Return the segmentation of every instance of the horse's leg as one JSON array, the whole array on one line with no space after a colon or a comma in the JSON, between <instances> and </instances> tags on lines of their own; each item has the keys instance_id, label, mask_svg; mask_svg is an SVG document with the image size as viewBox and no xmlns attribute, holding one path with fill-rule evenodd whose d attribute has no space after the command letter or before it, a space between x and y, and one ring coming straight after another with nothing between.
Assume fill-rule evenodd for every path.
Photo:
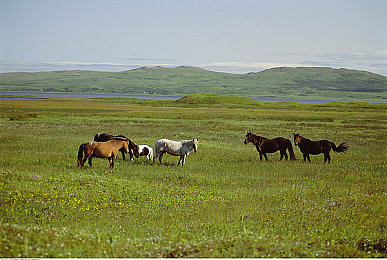
<instances>
[{"instance_id":1,"label":"horse's leg","mask_svg":"<svg viewBox=\"0 0 387 260\"><path fill-rule=\"evenodd\" d=\"M324 164L326 162L328 158L326 153L324 153Z\"/></svg>"},{"instance_id":2,"label":"horse's leg","mask_svg":"<svg viewBox=\"0 0 387 260\"><path fill-rule=\"evenodd\" d=\"M262 154L263 153L259 152L260 157L260 161L262 161Z\"/></svg>"},{"instance_id":3,"label":"horse's leg","mask_svg":"<svg viewBox=\"0 0 387 260\"><path fill-rule=\"evenodd\" d=\"M182 167L183 167L185 162L186 154L182 155Z\"/></svg>"},{"instance_id":4,"label":"horse's leg","mask_svg":"<svg viewBox=\"0 0 387 260\"><path fill-rule=\"evenodd\" d=\"M92 156L87 156L85 153L85 156L83 160L82 159L81 167L83 167L83 166L86 161L87 159L88 161L88 157L89 158Z\"/></svg>"},{"instance_id":5,"label":"horse's leg","mask_svg":"<svg viewBox=\"0 0 387 260\"><path fill-rule=\"evenodd\" d=\"M181 155L178 162L178 164L179 166L181 161L183 165L182 159L183 161L183 155Z\"/></svg>"},{"instance_id":6,"label":"horse's leg","mask_svg":"<svg viewBox=\"0 0 387 260\"><path fill-rule=\"evenodd\" d=\"M305 154L303 154L304 162L306 161L307 155Z\"/></svg>"},{"instance_id":7,"label":"horse's leg","mask_svg":"<svg viewBox=\"0 0 387 260\"><path fill-rule=\"evenodd\" d=\"M331 158L329 152L327 155L328 161L329 164L331 160Z\"/></svg>"},{"instance_id":8,"label":"horse's leg","mask_svg":"<svg viewBox=\"0 0 387 260\"><path fill-rule=\"evenodd\" d=\"M263 153L263 154L265 158L267 162L268 160L266 153Z\"/></svg>"},{"instance_id":9,"label":"horse's leg","mask_svg":"<svg viewBox=\"0 0 387 260\"><path fill-rule=\"evenodd\" d=\"M183 162L181 163L181 167L183 167L185 162L185 158L188 156L185 154L183 156Z\"/></svg>"},{"instance_id":10,"label":"horse's leg","mask_svg":"<svg viewBox=\"0 0 387 260\"><path fill-rule=\"evenodd\" d=\"M162 163L162 159L164 152L160 152L162 153L159 155L159 159L160 165Z\"/></svg>"},{"instance_id":11,"label":"horse's leg","mask_svg":"<svg viewBox=\"0 0 387 260\"><path fill-rule=\"evenodd\" d=\"M114 168L114 165L117 155L112 155L111 164L111 168Z\"/></svg>"},{"instance_id":12,"label":"horse's leg","mask_svg":"<svg viewBox=\"0 0 387 260\"><path fill-rule=\"evenodd\" d=\"M281 157L280 160L284 159L283 158L284 156L286 160L288 160L288 156L286 152L286 148L285 150L280 150Z\"/></svg>"},{"instance_id":13,"label":"horse's leg","mask_svg":"<svg viewBox=\"0 0 387 260\"><path fill-rule=\"evenodd\" d=\"M129 149L130 162L131 161L133 161L133 154L132 149Z\"/></svg>"},{"instance_id":14,"label":"horse's leg","mask_svg":"<svg viewBox=\"0 0 387 260\"><path fill-rule=\"evenodd\" d=\"M91 155L88 159L89 166L92 167L92 157Z\"/></svg>"},{"instance_id":15,"label":"horse's leg","mask_svg":"<svg viewBox=\"0 0 387 260\"><path fill-rule=\"evenodd\" d=\"M123 158L124 161L125 159L125 151L126 150L122 149L120 150Z\"/></svg>"},{"instance_id":16,"label":"horse's leg","mask_svg":"<svg viewBox=\"0 0 387 260\"><path fill-rule=\"evenodd\" d=\"M311 162L310 157L309 153L308 155L307 153L307 158L309 162Z\"/></svg>"}]
</instances>

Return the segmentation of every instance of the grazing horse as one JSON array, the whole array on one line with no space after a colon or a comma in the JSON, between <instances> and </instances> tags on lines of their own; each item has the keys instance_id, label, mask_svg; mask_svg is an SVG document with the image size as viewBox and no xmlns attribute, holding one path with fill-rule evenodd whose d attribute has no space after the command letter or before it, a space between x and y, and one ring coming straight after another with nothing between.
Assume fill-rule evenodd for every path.
<instances>
[{"instance_id":1,"label":"grazing horse","mask_svg":"<svg viewBox=\"0 0 387 260\"><path fill-rule=\"evenodd\" d=\"M126 152L128 152L128 141L125 139L116 139L118 138L104 142L91 141L80 145L78 153L78 167L83 167L84 163L88 160L89 165L92 166L92 157L101 158L108 158L110 164L110 168L114 168L114 163L118 154L119 150L123 147Z\"/></svg>"},{"instance_id":2,"label":"grazing horse","mask_svg":"<svg viewBox=\"0 0 387 260\"><path fill-rule=\"evenodd\" d=\"M257 152L258 150L260 157L261 162L262 160L262 155L264 156L267 161L268 161L268 159L266 155L266 153L273 153L278 151L279 149L280 153L280 160L282 160L284 156L287 161L288 157L286 150L287 148L290 156L290 160L296 160L293 150L293 148L290 140L280 137L272 139L268 139L264 137L258 136L250 132L248 132L245 138L244 143L247 144L251 142L256 146Z\"/></svg>"},{"instance_id":3,"label":"grazing horse","mask_svg":"<svg viewBox=\"0 0 387 260\"><path fill-rule=\"evenodd\" d=\"M150 146L146 145L138 145L140 154L138 155L143 156L145 156L149 161L153 161L153 150Z\"/></svg>"},{"instance_id":4,"label":"grazing horse","mask_svg":"<svg viewBox=\"0 0 387 260\"><path fill-rule=\"evenodd\" d=\"M180 158L178 164L179 165L181 161L183 167L185 160L186 156L187 156L193 148L196 154L198 147L198 139L193 138L195 139L189 140L184 140L179 142L166 139L162 139L158 140L155 144L155 155L153 161L155 162L158 156L159 158L160 164L161 164L164 153L167 153L174 156L180 156Z\"/></svg>"},{"instance_id":5,"label":"grazing horse","mask_svg":"<svg viewBox=\"0 0 387 260\"><path fill-rule=\"evenodd\" d=\"M309 154L316 155L322 153L324 154L324 164L327 160L329 164L331 159L330 154L329 154L332 148L334 152L340 153L345 152L348 148L348 146L345 146L345 143L341 143L337 148L334 143L327 140L312 141L309 139L303 137L298 134L294 134L294 140L295 146L299 146L300 149L303 154L304 160L305 162L307 158L307 161L311 162Z\"/></svg>"},{"instance_id":6,"label":"grazing horse","mask_svg":"<svg viewBox=\"0 0 387 260\"><path fill-rule=\"evenodd\" d=\"M122 135L114 136L110 134L106 133L99 133L94 136L94 141L103 142L105 142L109 140L118 139L125 139L128 141L128 145L130 158L132 161L134 155L137 157L135 158L139 158L139 149L137 145L135 143L125 136ZM125 159L125 152L126 152L124 148L122 148L120 149L123 159L124 161Z\"/></svg>"}]
</instances>

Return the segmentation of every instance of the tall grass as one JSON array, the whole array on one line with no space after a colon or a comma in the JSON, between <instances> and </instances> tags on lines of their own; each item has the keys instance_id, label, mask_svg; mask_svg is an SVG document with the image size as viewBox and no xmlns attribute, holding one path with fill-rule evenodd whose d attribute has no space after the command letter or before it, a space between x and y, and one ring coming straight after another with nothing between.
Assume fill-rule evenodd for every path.
<instances>
[{"instance_id":1,"label":"tall grass","mask_svg":"<svg viewBox=\"0 0 387 260\"><path fill-rule=\"evenodd\" d=\"M131 104L81 99L51 99L47 100L6 100L0 111L0 165L0 256L5 257L387 257L386 209L386 107L382 104L356 105L352 104L324 105L270 104L254 107L221 108L208 104L198 108L165 102L154 105L150 103ZM143 158L132 161L123 161L120 154L114 169L109 169L107 160L93 159L93 167L76 168L76 155L80 143L91 140L99 132L127 135L137 143L153 145L159 138L186 139L195 137L199 139L199 151L188 156L184 168L177 166L178 157L164 156L162 165L149 163ZM350 148L346 154L331 153L332 163L324 164L322 155L311 156L312 163L305 163L298 148L294 147L298 161L279 161L279 153L268 155L269 161L260 162L254 146L242 144L247 130L269 138L281 136L291 139L295 131L310 139L327 139L336 143L347 142ZM38 116L9 120L16 109L18 113L33 113Z\"/></svg>"}]
</instances>

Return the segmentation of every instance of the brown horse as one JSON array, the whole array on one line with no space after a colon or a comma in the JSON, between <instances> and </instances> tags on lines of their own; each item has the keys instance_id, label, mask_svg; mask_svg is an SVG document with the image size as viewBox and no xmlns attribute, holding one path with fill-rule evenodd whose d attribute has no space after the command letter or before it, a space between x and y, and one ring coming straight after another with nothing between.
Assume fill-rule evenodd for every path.
<instances>
[{"instance_id":1,"label":"brown horse","mask_svg":"<svg viewBox=\"0 0 387 260\"><path fill-rule=\"evenodd\" d=\"M305 162L307 158L307 161L311 162L309 154L316 155L322 153L324 154L324 164L327 160L329 164L331 159L330 155L330 152L332 148L334 152L340 153L345 152L348 148L348 146L345 146L345 143L341 143L337 148L334 143L327 140L312 141L309 139L303 137L298 134L294 134L294 138L295 146L299 146L300 149L303 154L304 160Z\"/></svg>"},{"instance_id":2,"label":"brown horse","mask_svg":"<svg viewBox=\"0 0 387 260\"><path fill-rule=\"evenodd\" d=\"M124 139L115 139L104 142L99 142L93 141L86 143L81 144L79 148L78 155L78 167L83 167L84 163L88 160L89 165L92 166L92 157L101 158L108 158L110 164L110 168L114 168L114 163L118 154L118 151L122 148L124 148L126 152L129 152L128 145L128 141ZM84 159L83 157L84 154Z\"/></svg>"},{"instance_id":3,"label":"brown horse","mask_svg":"<svg viewBox=\"0 0 387 260\"><path fill-rule=\"evenodd\" d=\"M94 141L103 142L110 140L118 139L118 140L122 139L126 139L128 142L128 146L129 150L130 160L132 160L133 156L133 155L137 158L139 158L140 154L139 148L138 145L125 136L122 135L114 136L110 134L106 133L99 133L94 136ZM123 160L125 160L125 149L123 147L120 149L121 155L122 153Z\"/></svg>"},{"instance_id":4,"label":"brown horse","mask_svg":"<svg viewBox=\"0 0 387 260\"><path fill-rule=\"evenodd\" d=\"M286 150L287 148L290 156L290 160L296 160L293 150L293 148L290 140L286 139L287 138L280 137L272 139L268 139L264 137L258 136L250 132L249 131L246 135L244 142L246 144L250 142L251 142L256 146L257 152L258 150L260 157L261 162L262 160L262 155L264 156L267 161L268 159L265 153L273 153L278 151L279 149L280 153L280 160L282 160L284 156L287 161L288 157Z\"/></svg>"}]
</instances>

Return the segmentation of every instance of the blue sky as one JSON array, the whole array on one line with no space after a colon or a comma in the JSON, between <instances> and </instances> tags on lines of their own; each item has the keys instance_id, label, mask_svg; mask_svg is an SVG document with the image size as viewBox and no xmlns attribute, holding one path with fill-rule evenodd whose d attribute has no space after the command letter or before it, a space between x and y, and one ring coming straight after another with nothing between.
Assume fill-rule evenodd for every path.
<instances>
[{"instance_id":1,"label":"blue sky","mask_svg":"<svg viewBox=\"0 0 387 260\"><path fill-rule=\"evenodd\" d=\"M182 65L199 67L211 70L238 73L254 72L273 67L284 66L321 66L365 70L387 76L387 1L383 0L186 0L28 0L0 0L0 72L81 69L108 71L121 71L143 66L161 66L174 67Z\"/></svg>"}]
</instances>

